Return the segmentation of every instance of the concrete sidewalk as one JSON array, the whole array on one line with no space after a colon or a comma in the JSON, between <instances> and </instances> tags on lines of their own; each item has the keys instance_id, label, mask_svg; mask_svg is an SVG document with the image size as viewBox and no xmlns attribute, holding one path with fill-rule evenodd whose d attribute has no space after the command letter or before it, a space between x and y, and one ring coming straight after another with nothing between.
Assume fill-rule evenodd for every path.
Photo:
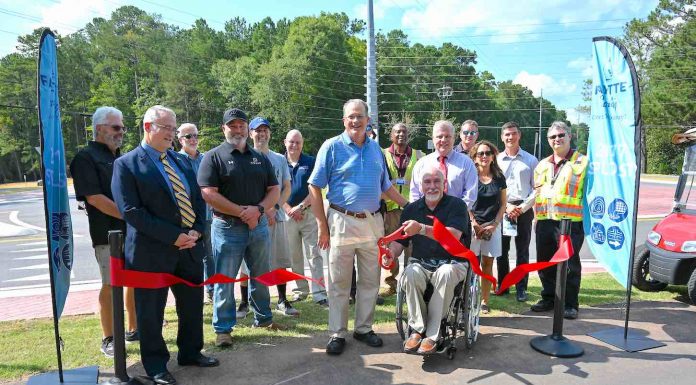
<instances>
[{"instance_id":1,"label":"concrete sidewalk","mask_svg":"<svg viewBox=\"0 0 696 385\"><path fill-rule=\"evenodd\" d=\"M631 327L650 338L663 342L667 346L635 353L628 353L586 335L586 333L623 326L623 313L619 306L606 306L581 309L579 319L565 322L564 335L584 347L585 354L579 358L561 359L541 355L529 346L530 339L535 336L550 334L552 327L551 313L531 313L509 317L482 317L481 335L471 351L467 351L461 341L456 357L451 361L441 354L427 358L400 353L401 341L393 325L377 331L384 337L385 347L371 348L350 338L345 352L337 357L326 355L324 351L327 335L287 340L276 345L259 345L212 353L222 362L220 367L207 369L180 367L173 360L168 367L180 384L256 384L295 385L352 384L356 385L379 384L593 384L648 384L691 385L696 377L696 307L673 301L633 303L631 311ZM138 363L128 368L130 376L143 375L142 367ZM102 372L101 380L109 380L113 372Z\"/></svg>"}]
</instances>

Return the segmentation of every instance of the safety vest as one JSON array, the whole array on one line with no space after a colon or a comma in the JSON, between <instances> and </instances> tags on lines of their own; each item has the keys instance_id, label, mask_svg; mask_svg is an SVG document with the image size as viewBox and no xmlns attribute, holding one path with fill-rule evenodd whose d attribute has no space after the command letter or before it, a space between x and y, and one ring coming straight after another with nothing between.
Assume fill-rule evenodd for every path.
<instances>
[{"instance_id":1,"label":"safety vest","mask_svg":"<svg viewBox=\"0 0 696 385\"><path fill-rule=\"evenodd\" d=\"M544 159L539 163L534 172L535 186L541 186L537 193L535 200L535 209L537 221L548 219L559 220L567 218L574 222L582 222L583 215L582 204L583 190L588 162L588 157L576 151L561 167L555 180L553 180L554 165L551 161L553 155Z\"/></svg>"},{"instance_id":2,"label":"safety vest","mask_svg":"<svg viewBox=\"0 0 696 385\"><path fill-rule=\"evenodd\" d=\"M412 171L417 160L423 156L422 152L418 150L412 149L412 154L406 169L404 177L405 182L404 185L398 186L396 184L396 179L399 178L397 166L391 153L390 153L387 148L382 150L384 154L389 172L393 177L391 181L392 184L401 195L408 201L410 193L410 183L412 175ZM392 200L386 199L387 211L391 211L400 208L398 204Z\"/></svg>"}]
</instances>

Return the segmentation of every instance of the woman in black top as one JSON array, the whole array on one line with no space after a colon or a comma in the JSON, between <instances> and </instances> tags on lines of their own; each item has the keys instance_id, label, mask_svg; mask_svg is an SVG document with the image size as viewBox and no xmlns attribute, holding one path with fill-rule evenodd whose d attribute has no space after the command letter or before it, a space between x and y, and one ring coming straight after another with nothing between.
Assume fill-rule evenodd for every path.
<instances>
[{"instance_id":1,"label":"woman in black top","mask_svg":"<svg viewBox=\"0 0 696 385\"><path fill-rule=\"evenodd\" d=\"M478 255L481 262L483 272L492 275L493 261L502 254L502 235L500 226L506 207L506 183L504 175L497 163L498 148L490 142L484 140L475 144L470 151L470 155L476 164L479 176L478 191L478 196L469 213L473 228L472 251ZM488 314L490 310L488 304L490 295L491 283L483 279L482 286L482 301L481 310L483 314Z\"/></svg>"}]
</instances>

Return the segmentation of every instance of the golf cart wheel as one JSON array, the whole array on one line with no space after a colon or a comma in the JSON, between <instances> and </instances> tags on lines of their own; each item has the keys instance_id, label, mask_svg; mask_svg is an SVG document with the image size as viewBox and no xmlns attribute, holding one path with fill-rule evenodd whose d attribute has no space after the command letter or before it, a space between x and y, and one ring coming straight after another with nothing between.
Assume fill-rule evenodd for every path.
<instances>
[{"instance_id":1,"label":"golf cart wheel","mask_svg":"<svg viewBox=\"0 0 696 385\"><path fill-rule=\"evenodd\" d=\"M635 258L632 271L632 285L642 291L651 292L664 290L667 286L667 283L656 281L650 277L649 268L649 262L650 252L645 245L641 245L636 248Z\"/></svg>"},{"instance_id":2,"label":"golf cart wheel","mask_svg":"<svg viewBox=\"0 0 696 385\"><path fill-rule=\"evenodd\" d=\"M692 303L696 305L696 269L694 269L691 274L690 278L687 284L687 293Z\"/></svg>"}]
</instances>

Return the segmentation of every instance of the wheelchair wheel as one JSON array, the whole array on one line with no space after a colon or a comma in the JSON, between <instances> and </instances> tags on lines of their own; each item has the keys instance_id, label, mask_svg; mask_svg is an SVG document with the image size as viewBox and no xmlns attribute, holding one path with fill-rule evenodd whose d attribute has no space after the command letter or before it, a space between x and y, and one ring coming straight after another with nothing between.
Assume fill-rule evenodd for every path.
<instances>
[{"instance_id":1,"label":"wheelchair wheel","mask_svg":"<svg viewBox=\"0 0 696 385\"><path fill-rule=\"evenodd\" d=\"M479 278L469 269L467 276L466 298L463 303L460 321L460 326L464 327L464 333L466 346L470 349L477 339L479 331L479 320L481 301L481 293L480 289Z\"/></svg>"},{"instance_id":2,"label":"wheelchair wheel","mask_svg":"<svg viewBox=\"0 0 696 385\"><path fill-rule=\"evenodd\" d=\"M409 331L408 320L408 312L406 302L406 294L401 285L401 278L398 283L396 297L396 314L395 318L397 330L402 340L405 340L410 335Z\"/></svg>"}]
</instances>

